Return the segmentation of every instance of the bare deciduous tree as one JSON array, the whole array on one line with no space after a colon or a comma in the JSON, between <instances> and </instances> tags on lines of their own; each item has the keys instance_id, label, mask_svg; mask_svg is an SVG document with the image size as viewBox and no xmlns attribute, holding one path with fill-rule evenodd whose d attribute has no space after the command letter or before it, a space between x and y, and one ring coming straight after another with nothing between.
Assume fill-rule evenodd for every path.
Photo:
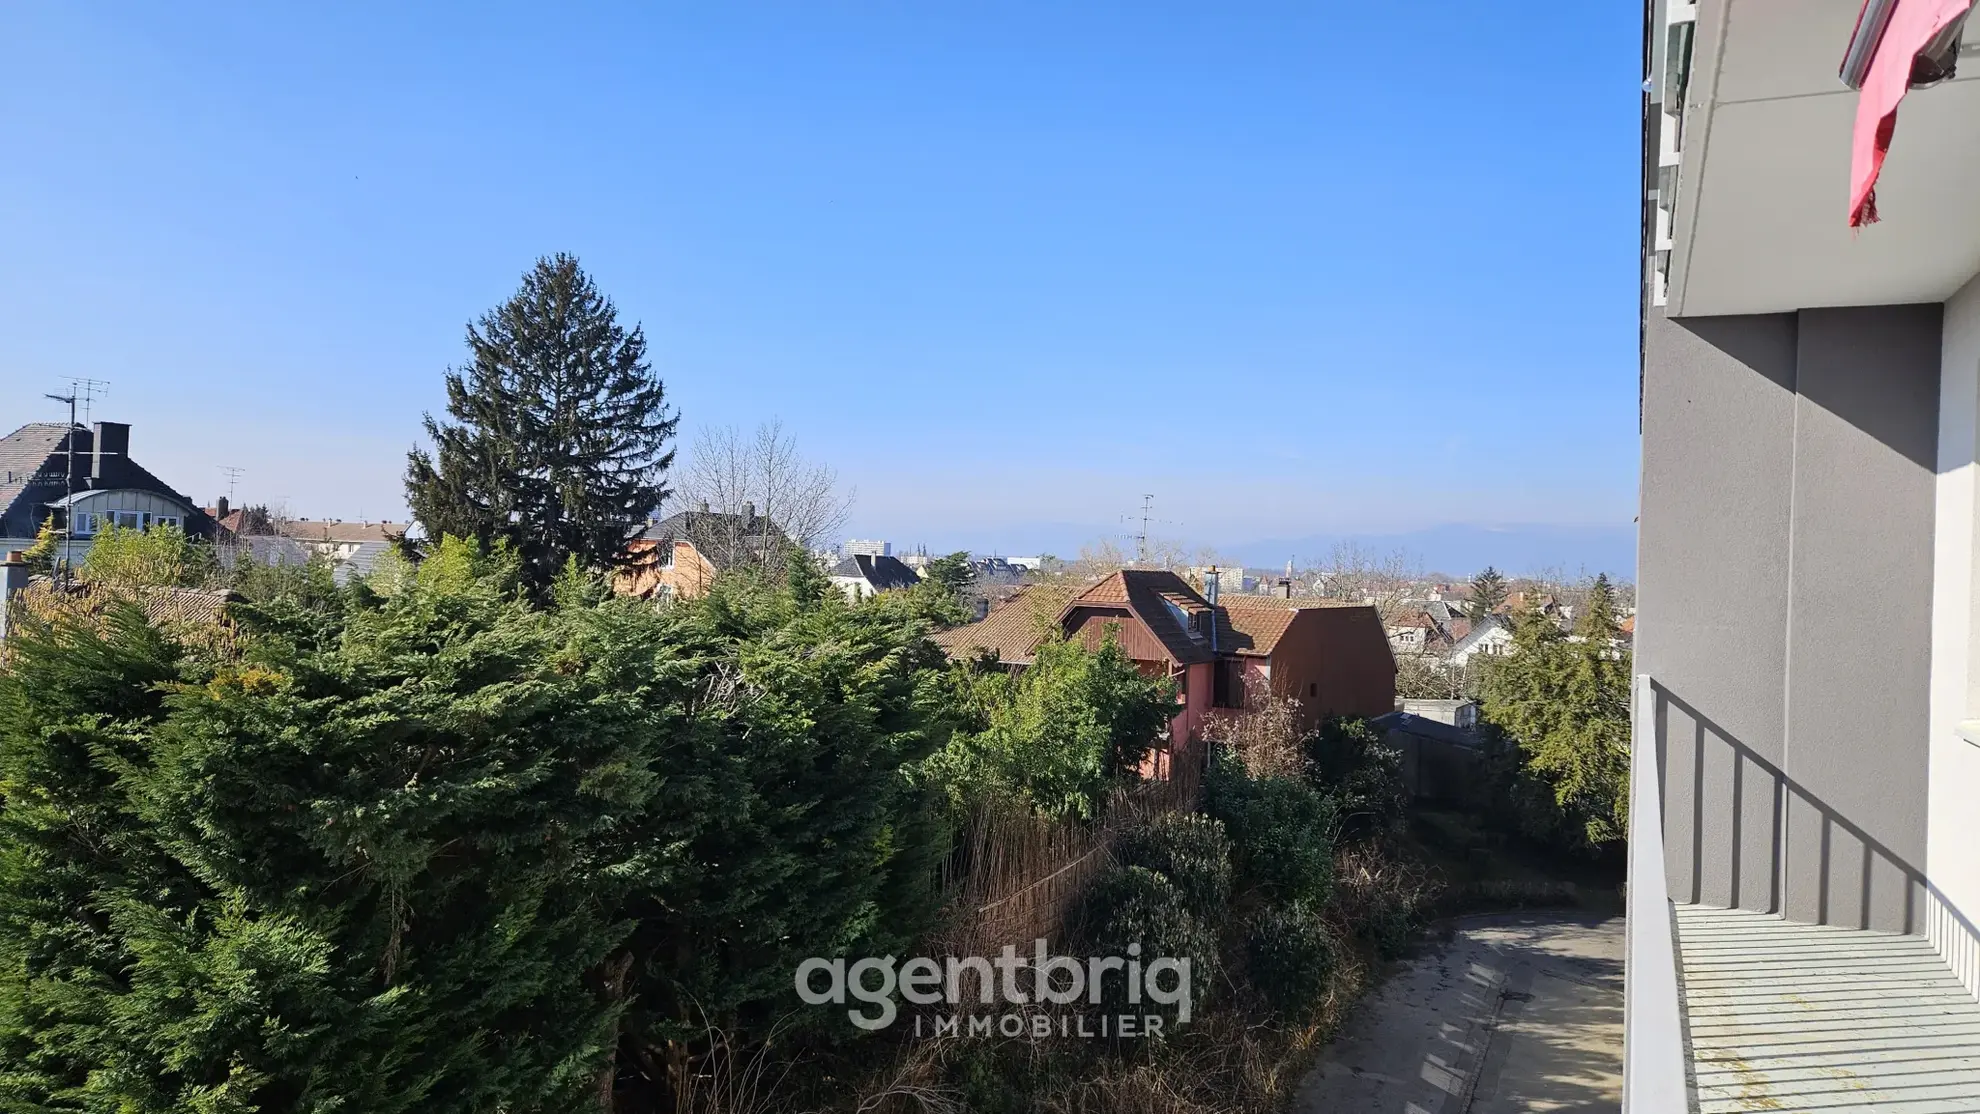
<instances>
[{"instance_id":1,"label":"bare deciduous tree","mask_svg":"<svg viewBox=\"0 0 1980 1114\"><path fill-rule=\"evenodd\" d=\"M1329 556L1318 568L1327 596L1357 603L1373 603L1385 624L1399 618L1409 610L1405 602L1413 586L1423 578L1420 562L1401 549L1383 555L1352 540L1336 544Z\"/></svg>"},{"instance_id":2,"label":"bare deciduous tree","mask_svg":"<svg viewBox=\"0 0 1980 1114\"><path fill-rule=\"evenodd\" d=\"M705 510L723 516L695 529L710 536L693 539L719 562L735 565L781 562L783 554L763 540L762 533L774 539L775 531L752 531L748 526L753 517L765 519L806 554L837 535L843 526L853 498L850 491L841 493L834 468L803 456L794 438L777 419L762 423L747 437L735 426L704 427L697 435L678 485L681 499L688 510Z\"/></svg>"}]
</instances>

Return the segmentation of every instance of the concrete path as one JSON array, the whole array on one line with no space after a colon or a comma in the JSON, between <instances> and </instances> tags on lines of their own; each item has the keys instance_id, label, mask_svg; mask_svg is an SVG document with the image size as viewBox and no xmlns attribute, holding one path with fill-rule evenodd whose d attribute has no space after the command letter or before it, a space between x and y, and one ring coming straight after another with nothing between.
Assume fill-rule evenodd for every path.
<instances>
[{"instance_id":1,"label":"concrete path","mask_svg":"<svg viewBox=\"0 0 1980 1114\"><path fill-rule=\"evenodd\" d=\"M1462 919L1451 942L1433 947L1395 972L1360 1006L1301 1087L1292 1108L1298 1114L1542 1114L1561 1111L1612 1114L1620 1108L1624 937L1622 919L1570 914L1512 914Z\"/></svg>"}]
</instances>

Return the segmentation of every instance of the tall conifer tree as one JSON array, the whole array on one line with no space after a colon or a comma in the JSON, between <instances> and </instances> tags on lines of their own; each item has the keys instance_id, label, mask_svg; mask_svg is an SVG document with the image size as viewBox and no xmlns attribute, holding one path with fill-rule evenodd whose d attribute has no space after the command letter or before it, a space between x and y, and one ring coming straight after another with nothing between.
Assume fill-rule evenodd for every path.
<instances>
[{"instance_id":1,"label":"tall conifer tree","mask_svg":"<svg viewBox=\"0 0 1980 1114\"><path fill-rule=\"evenodd\" d=\"M643 332L620 326L616 309L570 255L539 259L515 296L468 327L470 363L446 374L449 422L427 415L425 427L435 449L410 452L406 483L409 505L430 539L450 535L510 543L521 560L523 582L540 595L573 556L586 567L611 568L631 560L627 545L670 492L664 482L677 420L647 360Z\"/></svg>"},{"instance_id":2,"label":"tall conifer tree","mask_svg":"<svg viewBox=\"0 0 1980 1114\"><path fill-rule=\"evenodd\" d=\"M1488 566L1471 581L1471 599L1469 605L1469 615L1474 623L1482 621L1506 601L1508 593L1505 577L1494 567Z\"/></svg>"}]
</instances>

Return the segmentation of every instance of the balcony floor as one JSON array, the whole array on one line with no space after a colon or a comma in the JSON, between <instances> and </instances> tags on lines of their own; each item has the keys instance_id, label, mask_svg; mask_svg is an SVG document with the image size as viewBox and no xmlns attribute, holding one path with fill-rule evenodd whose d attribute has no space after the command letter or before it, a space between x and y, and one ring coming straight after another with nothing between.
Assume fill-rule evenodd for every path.
<instances>
[{"instance_id":1,"label":"balcony floor","mask_svg":"<svg viewBox=\"0 0 1980 1114\"><path fill-rule=\"evenodd\" d=\"M1866 1112L1870 1114L1973 1114L1980 1111L1980 1007L1922 937L1788 923L1773 915L1678 904L1676 918L1688 1034L1701 1114L1764 1111Z\"/></svg>"}]
</instances>

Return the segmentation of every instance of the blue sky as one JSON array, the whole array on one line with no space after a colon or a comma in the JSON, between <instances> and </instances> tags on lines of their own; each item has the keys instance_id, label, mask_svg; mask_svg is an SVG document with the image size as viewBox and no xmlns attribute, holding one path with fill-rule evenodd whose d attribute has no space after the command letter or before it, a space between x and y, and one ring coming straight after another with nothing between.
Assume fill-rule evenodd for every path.
<instances>
[{"instance_id":1,"label":"blue sky","mask_svg":"<svg viewBox=\"0 0 1980 1114\"><path fill-rule=\"evenodd\" d=\"M212 498L224 464L245 466L240 493L316 517L400 513L403 460L473 317L504 299L536 255L571 250L647 336L685 427L777 417L857 490L851 534L1011 551L1111 530L1151 492L1164 530L1198 544L1472 526L1626 529L1635 507L1638 14L1627 5L1571 3L1516 22L1492 5L922 3L259 5L7 4L0 23L0 425L56 416L38 395L76 374L113 382L98 416L134 422L134 455L193 496Z\"/></svg>"}]
</instances>

